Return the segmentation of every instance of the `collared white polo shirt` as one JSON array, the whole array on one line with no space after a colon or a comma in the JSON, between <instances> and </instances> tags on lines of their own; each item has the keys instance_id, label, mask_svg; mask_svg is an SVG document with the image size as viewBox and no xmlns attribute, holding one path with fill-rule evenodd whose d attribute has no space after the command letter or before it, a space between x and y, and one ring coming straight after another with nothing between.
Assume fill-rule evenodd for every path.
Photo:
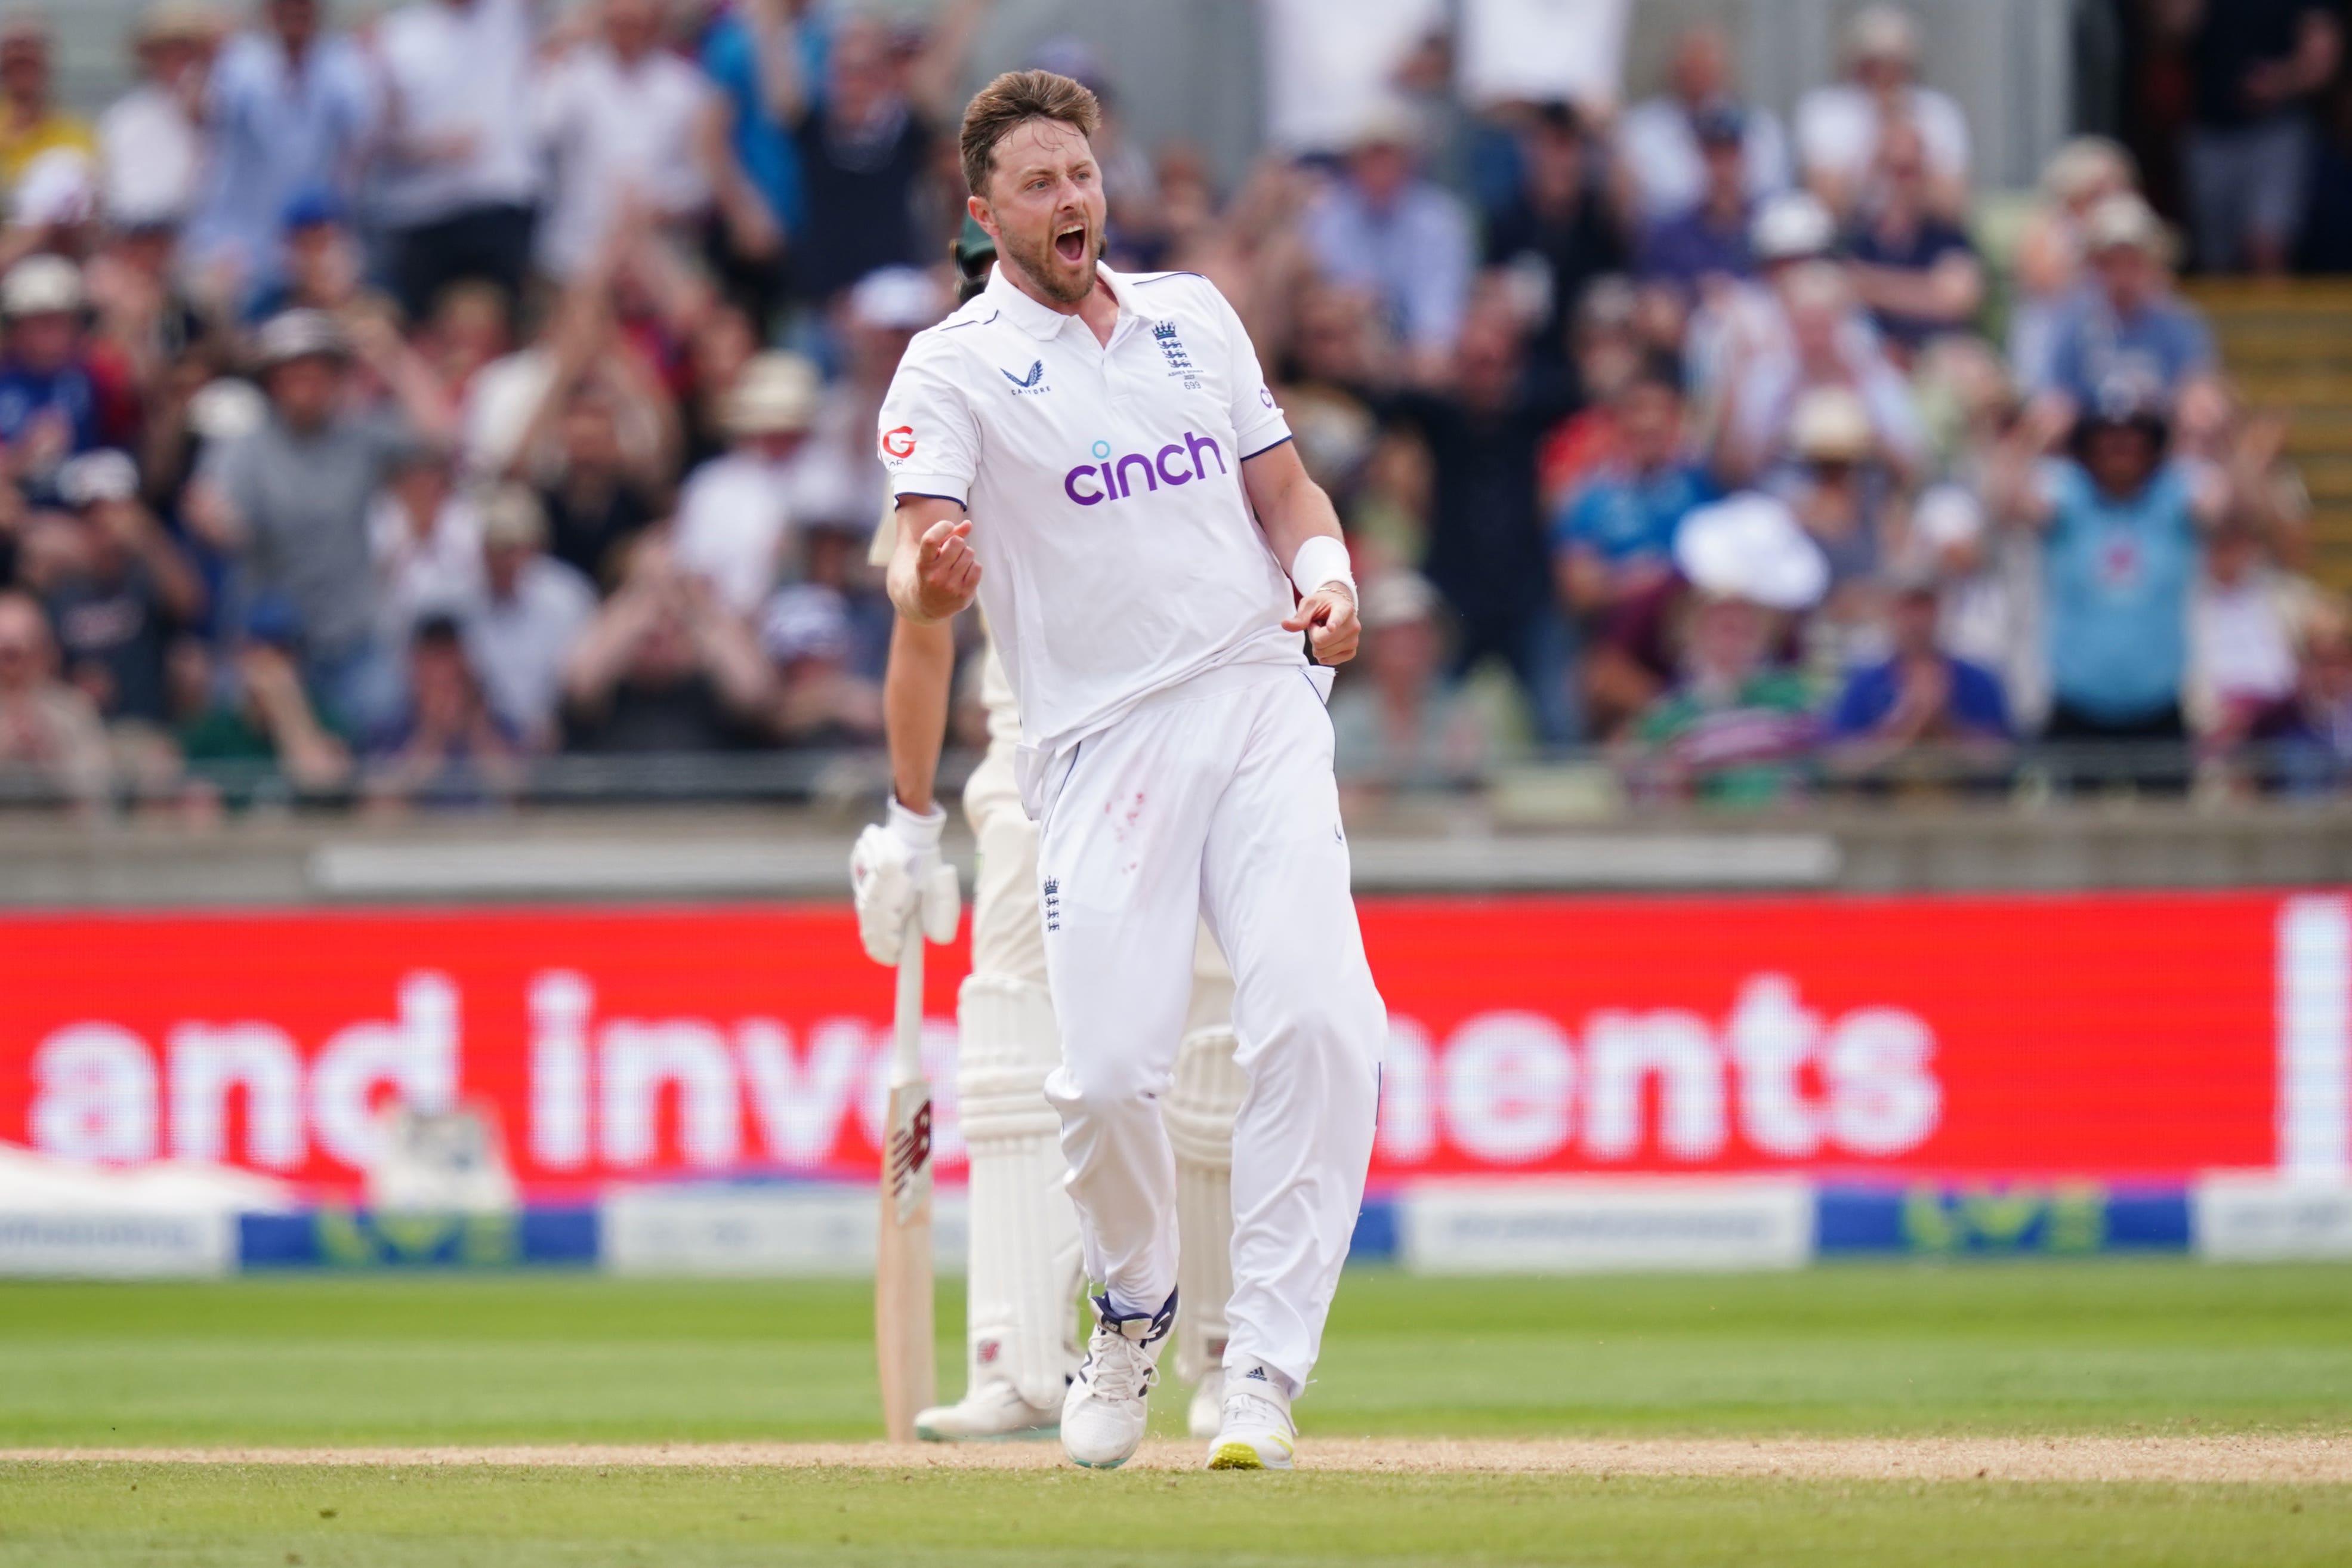
<instances>
[{"instance_id":1,"label":"collared white polo shirt","mask_svg":"<svg viewBox=\"0 0 2352 1568\"><path fill-rule=\"evenodd\" d=\"M1295 603L1289 582L1258 527L1241 481L1241 462L1290 438L1239 318L1211 282L1192 273L1121 275L1102 268L1120 311L1107 346L1077 316L1059 313L1020 292L999 269L983 293L909 344L880 413L880 447L894 495L940 496L966 506L982 573L979 598L1000 647L1033 755L1050 756L1114 721L1142 700L1216 667L1246 663L1305 664L1300 637L1280 626Z\"/></svg>"}]
</instances>

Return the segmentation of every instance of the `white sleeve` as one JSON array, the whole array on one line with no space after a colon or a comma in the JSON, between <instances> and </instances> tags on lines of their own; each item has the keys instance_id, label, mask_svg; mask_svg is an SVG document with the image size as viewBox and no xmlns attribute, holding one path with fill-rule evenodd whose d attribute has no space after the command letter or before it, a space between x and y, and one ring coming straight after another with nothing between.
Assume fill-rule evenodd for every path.
<instances>
[{"instance_id":1,"label":"white sleeve","mask_svg":"<svg viewBox=\"0 0 2352 1568\"><path fill-rule=\"evenodd\" d=\"M1291 432L1265 376L1253 342L1235 310L1213 284L1204 284L1223 324L1232 394L1229 413L1235 431L1238 455L1246 460L1291 438Z\"/></svg>"},{"instance_id":2,"label":"white sleeve","mask_svg":"<svg viewBox=\"0 0 2352 1568\"><path fill-rule=\"evenodd\" d=\"M969 506L980 450L980 432L968 398L951 374L954 366L951 352L919 341L901 361L877 418L879 450L892 496L925 495Z\"/></svg>"}]
</instances>

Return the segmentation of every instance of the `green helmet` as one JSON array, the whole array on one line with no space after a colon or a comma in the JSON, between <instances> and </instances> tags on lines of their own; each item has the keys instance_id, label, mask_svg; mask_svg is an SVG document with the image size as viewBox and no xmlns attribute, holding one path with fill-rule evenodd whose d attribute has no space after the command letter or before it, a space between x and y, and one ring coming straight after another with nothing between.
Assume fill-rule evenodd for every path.
<instances>
[{"instance_id":1,"label":"green helmet","mask_svg":"<svg viewBox=\"0 0 2352 1568\"><path fill-rule=\"evenodd\" d=\"M951 255L959 273L958 304L968 301L984 289L997 254L995 241L975 218L967 214L961 233L951 247Z\"/></svg>"}]
</instances>

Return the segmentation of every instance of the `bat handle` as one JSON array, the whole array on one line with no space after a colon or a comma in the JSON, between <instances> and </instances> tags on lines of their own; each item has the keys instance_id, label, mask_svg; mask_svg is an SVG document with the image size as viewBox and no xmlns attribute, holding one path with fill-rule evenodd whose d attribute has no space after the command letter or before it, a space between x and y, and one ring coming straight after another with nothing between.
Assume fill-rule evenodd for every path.
<instances>
[{"instance_id":1,"label":"bat handle","mask_svg":"<svg viewBox=\"0 0 2352 1568\"><path fill-rule=\"evenodd\" d=\"M921 1042L924 999L924 938L919 918L910 917L903 932L897 969L890 1082L895 1086L915 1081L921 1077Z\"/></svg>"}]
</instances>

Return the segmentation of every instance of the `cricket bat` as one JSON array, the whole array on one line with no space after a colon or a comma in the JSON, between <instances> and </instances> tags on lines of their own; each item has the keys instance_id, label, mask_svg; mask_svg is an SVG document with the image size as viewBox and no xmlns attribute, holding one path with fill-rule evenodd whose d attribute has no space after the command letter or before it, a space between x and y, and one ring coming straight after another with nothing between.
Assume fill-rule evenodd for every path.
<instances>
[{"instance_id":1,"label":"cricket bat","mask_svg":"<svg viewBox=\"0 0 2352 1568\"><path fill-rule=\"evenodd\" d=\"M924 939L919 920L909 919L902 942L898 967L886 1135L882 1163L876 1300L876 1323L880 1385L887 1436L891 1443L914 1442L916 1413L934 1403L936 1376L933 1331L932 1203L932 1112L930 1087L921 1062Z\"/></svg>"}]
</instances>

